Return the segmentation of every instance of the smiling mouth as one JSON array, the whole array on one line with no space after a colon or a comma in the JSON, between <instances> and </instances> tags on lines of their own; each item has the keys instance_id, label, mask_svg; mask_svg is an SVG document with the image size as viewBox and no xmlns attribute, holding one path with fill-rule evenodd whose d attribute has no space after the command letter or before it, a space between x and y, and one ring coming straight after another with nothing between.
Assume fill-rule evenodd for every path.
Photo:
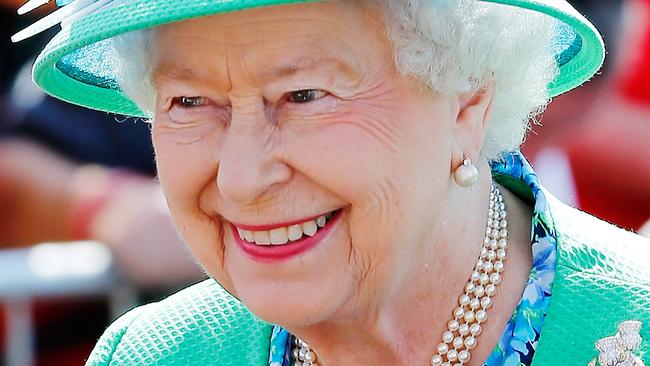
<instances>
[{"instance_id":1,"label":"smiling mouth","mask_svg":"<svg viewBox=\"0 0 650 366\"><path fill-rule=\"evenodd\" d=\"M293 223L283 226L278 226L265 230L251 230L256 227L241 228L233 224L236 229L238 235L241 240L257 246L282 246L299 242L302 240L316 236L327 224L339 214L341 210L339 209L299 223Z\"/></svg>"}]
</instances>

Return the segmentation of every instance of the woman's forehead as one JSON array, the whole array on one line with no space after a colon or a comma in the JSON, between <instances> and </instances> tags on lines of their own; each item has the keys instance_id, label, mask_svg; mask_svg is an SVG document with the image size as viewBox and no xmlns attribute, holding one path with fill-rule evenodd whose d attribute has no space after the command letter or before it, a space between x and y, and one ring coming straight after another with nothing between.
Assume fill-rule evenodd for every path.
<instances>
[{"instance_id":1,"label":"woman's forehead","mask_svg":"<svg viewBox=\"0 0 650 366\"><path fill-rule=\"evenodd\" d=\"M264 40L274 40L292 36L328 34L334 37L347 37L349 33L362 25L365 11L357 5L351 3L329 2L312 2L297 4L263 7L201 17L180 22L176 22L158 27L156 33L165 38L170 37L179 39L186 38L201 38L223 44L242 44Z\"/></svg>"},{"instance_id":2,"label":"woman's forehead","mask_svg":"<svg viewBox=\"0 0 650 366\"><path fill-rule=\"evenodd\" d=\"M373 18L370 13L352 5L335 2L312 3L255 9L200 18L168 25L157 30L154 45L154 79L162 75L173 76L172 70L181 71L178 76L187 76L183 69L191 70L209 63L216 68L228 68L228 63L233 61L245 65L256 79L270 79L290 75L302 70L328 70L333 73L354 75L362 72L364 59L371 55L377 55L390 48L382 25Z\"/></svg>"}]
</instances>

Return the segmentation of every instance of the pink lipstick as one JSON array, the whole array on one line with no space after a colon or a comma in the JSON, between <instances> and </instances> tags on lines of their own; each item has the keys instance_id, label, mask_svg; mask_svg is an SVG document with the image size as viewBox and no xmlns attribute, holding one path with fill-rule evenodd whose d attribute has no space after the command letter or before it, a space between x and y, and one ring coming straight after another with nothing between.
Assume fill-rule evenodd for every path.
<instances>
[{"instance_id":1,"label":"pink lipstick","mask_svg":"<svg viewBox=\"0 0 650 366\"><path fill-rule=\"evenodd\" d=\"M237 229L256 231L271 230L307 222L316 218L307 218L294 222L272 225L235 225L231 223L231 230L234 240L238 245L248 256L254 260L264 262L274 262L286 260L290 258L308 251L323 241L328 235L337 222L342 210L337 210L333 214L326 222L324 226L318 229L313 236L303 235L301 239L280 245L259 245L243 239L239 236Z\"/></svg>"}]
</instances>

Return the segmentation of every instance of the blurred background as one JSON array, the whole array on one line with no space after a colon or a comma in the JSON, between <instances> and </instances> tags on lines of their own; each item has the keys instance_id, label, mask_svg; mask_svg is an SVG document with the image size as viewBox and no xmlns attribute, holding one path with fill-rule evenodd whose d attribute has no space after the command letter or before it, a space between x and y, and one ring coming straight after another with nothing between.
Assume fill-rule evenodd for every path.
<instances>
[{"instance_id":1,"label":"blurred background","mask_svg":"<svg viewBox=\"0 0 650 366\"><path fill-rule=\"evenodd\" d=\"M10 36L51 11L52 7L19 18L15 13L23 0L0 0L0 307L0 366L81 365L109 321L139 303L154 301L204 277L172 227L156 177L148 124L141 121L82 109L45 96L31 83L31 63L56 29L20 43L11 45ZM561 199L607 221L648 236L650 230L650 50L650 0L576 0L571 2L603 32L609 56L603 69L589 84L555 99L535 125L523 149L545 186Z\"/></svg>"}]
</instances>

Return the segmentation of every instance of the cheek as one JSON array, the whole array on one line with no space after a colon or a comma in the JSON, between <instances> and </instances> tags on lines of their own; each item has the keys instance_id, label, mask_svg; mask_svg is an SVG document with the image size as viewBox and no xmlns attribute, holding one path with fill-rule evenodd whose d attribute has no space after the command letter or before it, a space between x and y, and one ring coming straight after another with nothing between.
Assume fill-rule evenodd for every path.
<instances>
[{"instance_id":1,"label":"cheek","mask_svg":"<svg viewBox=\"0 0 650 366\"><path fill-rule=\"evenodd\" d=\"M373 210L382 209L381 205L398 204L403 196L415 197L422 188L448 179L451 148L448 115L440 108L430 108L425 104L415 102L412 108L394 102L381 105L365 103L352 104L305 127L288 131L286 141L291 141L287 154L287 162L350 203Z\"/></svg>"},{"instance_id":2,"label":"cheek","mask_svg":"<svg viewBox=\"0 0 650 366\"><path fill-rule=\"evenodd\" d=\"M198 209L198 197L203 188L215 177L216 166L213 151L210 147L217 148L209 135L190 143L186 143L182 140L184 133L161 126L154 126L152 134L159 178L167 196L170 206L173 211L191 212Z\"/></svg>"},{"instance_id":3,"label":"cheek","mask_svg":"<svg viewBox=\"0 0 650 366\"><path fill-rule=\"evenodd\" d=\"M451 157L450 122L444 108L424 108L415 104L412 108L390 104L384 107L370 105L352 106L347 110L323 119L316 127L301 131L299 136L291 136L291 156L295 157L291 163L315 181L324 186L350 205L350 234L352 238L354 261L361 265L360 271L364 272L375 263L386 262L381 258L394 256L390 261L398 260L394 246L415 241L420 237L435 213L439 211L440 197L445 191L449 182L449 166Z\"/></svg>"},{"instance_id":4,"label":"cheek","mask_svg":"<svg viewBox=\"0 0 650 366\"><path fill-rule=\"evenodd\" d=\"M202 194L210 184L215 184L216 166L212 147L217 146L213 136L207 136L202 139L191 144L179 143L176 131L171 131L163 127L155 126L152 133L158 170L158 176L166 196L169 208L176 226L182 237L202 266L214 277L223 280L226 285L228 280L223 278L223 249L221 226L217 223L218 218L206 215L200 208L199 201Z\"/></svg>"}]
</instances>

